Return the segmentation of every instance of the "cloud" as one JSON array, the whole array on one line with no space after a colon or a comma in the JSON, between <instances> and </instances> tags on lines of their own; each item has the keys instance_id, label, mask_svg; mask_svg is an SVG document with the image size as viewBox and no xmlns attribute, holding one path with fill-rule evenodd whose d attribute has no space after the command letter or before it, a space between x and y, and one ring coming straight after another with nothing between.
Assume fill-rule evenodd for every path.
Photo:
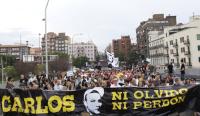
<instances>
[{"instance_id":1,"label":"cloud","mask_svg":"<svg viewBox=\"0 0 200 116\"><path fill-rule=\"evenodd\" d=\"M84 40L93 40L98 47L102 52L108 44L112 42L112 39L120 38L121 35L131 35L131 38L136 38L135 30L139 25L141 21L147 20L152 17L153 14L158 13L163 13L166 15L170 14L173 15L177 15L178 22L187 23L189 16L192 16L192 13L195 12L195 14L200 14L199 8L200 0L50 0L47 12L47 16L48 22L47 30L53 32L59 33L60 32L65 32L67 36L76 33L82 33L91 37L78 37ZM0 6L1 21L0 22L0 43L13 43L19 41L19 32L21 29L22 40L24 41L28 40L35 45L38 45L38 33L44 33L44 22L41 21L44 17L44 9L46 4L46 0L19 0L15 1L11 0L2 0Z\"/></svg>"}]
</instances>

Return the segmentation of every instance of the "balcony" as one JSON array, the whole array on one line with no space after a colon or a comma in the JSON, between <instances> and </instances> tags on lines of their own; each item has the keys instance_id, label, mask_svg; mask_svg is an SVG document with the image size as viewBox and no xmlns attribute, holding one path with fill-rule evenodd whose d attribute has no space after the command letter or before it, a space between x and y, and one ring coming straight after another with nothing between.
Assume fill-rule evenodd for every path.
<instances>
[{"instance_id":1,"label":"balcony","mask_svg":"<svg viewBox=\"0 0 200 116\"><path fill-rule=\"evenodd\" d=\"M165 45L164 48L167 49L169 48L168 45Z\"/></svg>"},{"instance_id":2,"label":"balcony","mask_svg":"<svg viewBox=\"0 0 200 116\"><path fill-rule=\"evenodd\" d=\"M190 41L188 40L186 41L184 41L184 45L185 45L189 46L190 45Z\"/></svg>"},{"instance_id":3,"label":"balcony","mask_svg":"<svg viewBox=\"0 0 200 116\"><path fill-rule=\"evenodd\" d=\"M174 42L173 47L177 48L179 46L177 45L179 44L175 43Z\"/></svg>"},{"instance_id":4,"label":"balcony","mask_svg":"<svg viewBox=\"0 0 200 116\"><path fill-rule=\"evenodd\" d=\"M165 46L162 44L158 45L157 45L149 47L150 50L155 49L157 49Z\"/></svg>"},{"instance_id":5,"label":"balcony","mask_svg":"<svg viewBox=\"0 0 200 116\"><path fill-rule=\"evenodd\" d=\"M177 53L173 53L174 58L175 57L178 57L180 55Z\"/></svg>"},{"instance_id":6,"label":"balcony","mask_svg":"<svg viewBox=\"0 0 200 116\"><path fill-rule=\"evenodd\" d=\"M185 51L185 53L183 54L187 55L191 55L190 51Z\"/></svg>"},{"instance_id":7,"label":"balcony","mask_svg":"<svg viewBox=\"0 0 200 116\"><path fill-rule=\"evenodd\" d=\"M164 57L169 57L169 54L164 54Z\"/></svg>"}]
</instances>

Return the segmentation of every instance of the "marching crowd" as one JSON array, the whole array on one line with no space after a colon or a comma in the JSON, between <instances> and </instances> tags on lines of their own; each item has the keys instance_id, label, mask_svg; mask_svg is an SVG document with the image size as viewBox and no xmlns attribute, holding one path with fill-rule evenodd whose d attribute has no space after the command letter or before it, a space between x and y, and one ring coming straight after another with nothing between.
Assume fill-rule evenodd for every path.
<instances>
[{"instance_id":1,"label":"marching crowd","mask_svg":"<svg viewBox=\"0 0 200 116\"><path fill-rule=\"evenodd\" d=\"M150 71L150 67L149 69L148 66L143 66L141 67L137 67L133 69L129 70L105 70L83 71L78 71L72 76L68 76L67 74L63 75L59 73L53 75L49 75L49 76L48 80L45 76L45 74L38 75L30 74L27 76L21 75L20 78L19 86L20 88L29 89L33 89L52 90L66 90L70 91L88 88L99 87L106 87L110 88L117 87L144 87L148 88L149 87L170 86L192 85L196 84L196 79L194 78L181 78L174 75L173 72L168 71L170 72L161 75L160 73L154 71ZM10 77L7 79L7 83L6 88L10 89L15 88L16 88L13 83L14 79Z\"/></svg>"}]
</instances>

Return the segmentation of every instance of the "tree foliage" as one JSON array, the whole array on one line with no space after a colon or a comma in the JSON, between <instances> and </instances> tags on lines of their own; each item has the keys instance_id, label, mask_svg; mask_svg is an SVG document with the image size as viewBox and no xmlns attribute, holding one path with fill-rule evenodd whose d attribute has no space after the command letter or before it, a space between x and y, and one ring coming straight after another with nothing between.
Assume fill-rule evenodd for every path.
<instances>
[{"instance_id":1,"label":"tree foliage","mask_svg":"<svg viewBox=\"0 0 200 116\"><path fill-rule=\"evenodd\" d=\"M7 55L0 55L0 58L2 58L4 66L13 66L16 62L16 57L15 56Z\"/></svg>"},{"instance_id":2,"label":"tree foliage","mask_svg":"<svg viewBox=\"0 0 200 116\"><path fill-rule=\"evenodd\" d=\"M129 64L133 64L136 65L140 60L141 55L133 51L130 51L128 55L127 63Z\"/></svg>"},{"instance_id":3,"label":"tree foliage","mask_svg":"<svg viewBox=\"0 0 200 116\"><path fill-rule=\"evenodd\" d=\"M60 58L56 59L56 60L49 63L49 70L52 71L65 71L69 69L69 64L68 60L67 60L64 58Z\"/></svg>"},{"instance_id":4,"label":"tree foliage","mask_svg":"<svg viewBox=\"0 0 200 116\"><path fill-rule=\"evenodd\" d=\"M84 57L78 57L73 59L73 65L78 68L81 68L86 66L86 62L89 62L89 59L87 57L83 56Z\"/></svg>"},{"instance_id":5,"label":"tree foliage","mask_svg":"<svg viewBox=\"0 0 200 116\"><path fill-rule=\"evenodd\" d=\"M65 53L61 52L54 52L50 54L53 55L58 55L59 58L68 60L69 59L69 55Z\"/></svg>"},{"instance_id":6,"label":"tree foliage","mask_svg":"<svg viewBox=\"0 0 200 116\"><path fill-rule=\"evenodd\" d=\"M55 53L51 53L51 55L58 55L58 59L54 60L56 61L49 62L49 70L52 71L65 71L69 69L69 55L65 53L61 52L53 52Z\"/></svg>"},{"instance_id":7,"label":"tree foliage","mask_svg":"<svg viewBox=\"0 0 200 116\"><path fill-rule=\"evenodd\" d=\"M115 57L118 57L119 59L119 61L125 61L125 57L124 53L118 52L120 53L115 53Z\"/></svg>"},{"instance_id":8,"label":"tree foliage","mask_svg":"<svg viewBox=\"0 0 200 116\"><path fill-rule=\"evenodd\" d=\"M40 74L45 71L45 65L43 64L38 64L35 66L34 73L36 74Z\"/></svg>"},{"instance_id":9,"label":"tree foliage","mask_svg":"<svg viewBox=\"0 0 200 116\"><path fill-rule=\"evenodd\" d=\"M33 72L37 64L38 63L25 63L20 61L16 63L14 67L15 67L17 72L18 72L19 76L21 74L26 74L30 72Z\"/></svg>"},{"instance_id":10,"label":"tree foliage","mask_svg":"<svg viewBox=\"0 0 200 116\"><path fill-rule=\"evenodd\" d=\"M5 66L4 72L6 73L7 77L10 77L17 78L17 72L14 66L7 66L6 68Z\"/></svg>"}]
</instances>

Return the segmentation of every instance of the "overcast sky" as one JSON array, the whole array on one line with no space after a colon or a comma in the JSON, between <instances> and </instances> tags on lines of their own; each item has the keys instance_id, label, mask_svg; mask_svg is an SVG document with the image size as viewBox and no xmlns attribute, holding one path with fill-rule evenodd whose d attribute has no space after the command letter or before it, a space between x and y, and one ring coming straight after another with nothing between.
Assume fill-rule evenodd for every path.
<instances>
[{"instance_id":1,"label":"overcast sky","mask_svg":"<svg viewBox=\"0 0 200 116\"><path fill-rule=\"evenodd\" d=\"M166 15L177 15L177 22L188 23L189 17L193 15L193 11L196 15L200 15L200 6L199 8L200 0L50 0L48 8L48 28L47 26L49 32L65 32L67 35L74 36L75 41L84 41L93 40L98 47L100 51L104 50L107 45L111 43L112 39L118 39L122 35L130 35L134 42L136 38L135 35L135 31L140 22L147 19L152 17L153 14L163 13ZM44 17L44 9L46 4L46 0L0 0L0 44L11 44L20 42L20 32L21 36L22 42L29 41L29 43L35 47L38 46L39 40L38 33L44 34L44 23L42 20ZM77 35L78 33L82 33L82 35Z\"/></svg>"}]
</instances>

